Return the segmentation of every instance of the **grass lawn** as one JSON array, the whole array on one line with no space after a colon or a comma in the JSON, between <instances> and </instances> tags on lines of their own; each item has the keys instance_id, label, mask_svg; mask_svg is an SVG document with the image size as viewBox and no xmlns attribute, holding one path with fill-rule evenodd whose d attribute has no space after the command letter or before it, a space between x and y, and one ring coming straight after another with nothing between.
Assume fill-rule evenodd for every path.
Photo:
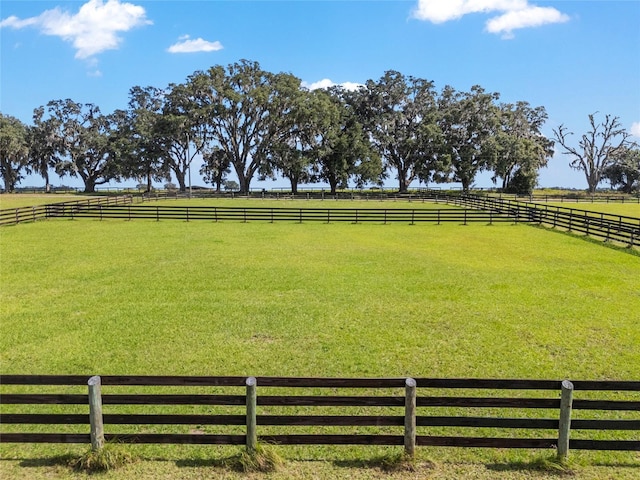
<instances>
[{"instance_id":1,"label":"grass lawn","mask_svg":"<svg viewBox=\"0 0 640 480\"><path fill-rule=\"evenodd\" d=\"M80 195L64 194L0 194L0 209L18 208L37 205L42 205L50 203L66 202L85 199L89 197Z\"/></svg>"},{"instance_id":2,"label":"grass lawn","mask_svg":"<svg viewBox=\"0 0 640 480\"><path fill-rule=\"evenodd\" d=\"M0 232L0 312L1 316L0 361L3 373L61 374L138 374L383 377L387 376L638 380L640 372L640 259L629 252L527 225L379 225L145 221L51 220L3 228ZM446 449L421 449L418 455L435 459L443 477L426 470L421 478L530 478L508 465L529 460L540 452ZM0 444L0 475L44 478L59 467L37 463L39 459L84 447ZM191 470L188 463L211 455L211 447L132 446L146 458L168 461L162 474L175 478L220 478ZM640 470L640 457L635 453L578 453L576 458L586 459L585 478L599 478L600 463L612 464L603 478L630 478ZM298 461L332 459L354 463L389 450L382 447L281 447L284 455ZM347 474L339 465L313 462L327 475L297 474L308 467L303 461L278 478L340 478ZM159 462L141 462L123 478L152 478ZM377 478L378 469L348 470L352 478ZM214 457L228 455L231 447L216 447ZM477 470L507 463L505 468L488 469L484 477ZM36 466L19 465L25 459L35 458Z\"/></svg>"},{"instance_id":3,"label":"grass lawn","mask_svg":"<svg viewBox=\"0 0 640 480\"><path fill-rule=\"evenodd\" d=\"M592 203L582 202L564 202L548 202L548 205L556 207L568 208L613 214L618 215L640 218L640 203L610 203L596 202Z\"/></svg>"}]
</instances>

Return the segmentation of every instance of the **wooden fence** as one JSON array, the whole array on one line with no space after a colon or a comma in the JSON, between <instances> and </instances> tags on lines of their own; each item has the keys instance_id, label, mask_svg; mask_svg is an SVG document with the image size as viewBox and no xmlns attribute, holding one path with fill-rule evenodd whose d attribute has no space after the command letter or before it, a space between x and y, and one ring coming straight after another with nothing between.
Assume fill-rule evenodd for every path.
<instances>
[{"instance_id":1,"label":"wooden fence","mask_svg":"<svg viewBox=\"0 0 640 480\"><path fill-rule=\"evenodd\" d=\"M464 224L475 222L489 223L519 221L518 217L512 215L508 212L502 213L472 209L421 209L399 208L298 208L276 207L225 207L162 205L126 205L112 206L97 206L91 209L68 210L65 216L72 218L116 219L133 220L138 219L157 220L208 221L238 221L243 222L256 221L277 222L284 221L301 223L306 222L322 222L327 223L338 222L361 223L438 223L454 222Z\"/></svg>"},{"instance_id":2,"label":"wooden fence","mask_svg":"<svg viewBox=\"0 0 640 480\"><path fill-rule=\"evenodd\" d=\"M503 215L509 215L517 221L563 228L571 232L579 233L606 241L615 241L630 246L640 246L640 218L612 214L544 204L523 202L488 196L468 195L445 195L447 201L458 206L475 208Z\"/></svg>"},{"instance_id":3,"label":"wooden fence","mask_svg":"<svg viewBox=\"0 0 640 480\"><path fill-rule=\"evenodd\" d=\"M74 212L80 212L90 210L102 206L108 206L127 205L132 203L135 198L131 195L124 195L120 196L105 196L88 198L86 199L32 206L10 209L4 209L0 210L0 226L13 225L20 223L37 221L52 217L62 217L71 215Z\"/></svg>"},{"instance_id":4,"label":"wooden fence","mask_svg":"<svg viewBox=\"0 0 640 480\"><path fill-rule=\"evenodd\" d=\"M587 381L401 378L380 379L342 378L127 376L84 376L2 375L2 406L0 443L90 443L97 449L105 440L131 443L247 445L250 450L258 441L287 445L403 445L409 455L418 446L557 449L559 455L567 456L569 449L640 451L640 381ZM43 433L6 431L9 424L85 425L85 433ZM579 431L617 431L618 439L569 438ZM56 405L56 413L19 412L14 405ZM89 413L59 413L61 406L89 405ZM598 411L597 418L571 418L575 411ZM115 426L145 426L143 431L117 433ZM180 413L186 405L204 408L206 414ZM150 432L166 425L179 426L179 433ZM318 412L328 407L341 414L300 414L300 410ZM222 427L229 429L221 433L192 432L196 429ZM147 413L158 405L176 409L170 413ZM315 427L308 433L290 433L300 427ZM469 436L458 433L466 429L485 433ZM454 428L455 435L436 435L447 428ZM455 415L437 415L439 409L459 412ZM140 411L118 413L123 405ZM236 414L220 414L221 409L236 409ZM548 416L544 418L525 413L533 410ZM324 427L332 429L335 433L317 433ZM375 432L361 433L362 428L374 428ZM6 386L21 386L9 392ZM64 393L49 390L64 387ZM77 392L83 386L89 391ZM484 409L490 415L479 415Z\"/></svg>"},{"instance_id":5,"label":"wooden fence","mask_svg":"<svg viewBox=\"0 0 640 480\"><path fill-rule=\"evenodd\" d=\"M0 210L0 225L11 225L22 222L54 217L134 220L135 219L198 221L282 221L304 222L397 223L444 223L451 222L463 224L478 222L491 224L495 222L531 223L561 228L603 240L617 242L631 247L640 245L640 218L534 203L530 203L489 196L453 194L435 191L423 193L416 201L441 201L461 207L456 209L368 208L299 208L277 207L227 207L133 204L134 200L142 202L142 198L129 195L114 197L99 197L83 200L14 209Z\"/></svg>"}]
</instances>

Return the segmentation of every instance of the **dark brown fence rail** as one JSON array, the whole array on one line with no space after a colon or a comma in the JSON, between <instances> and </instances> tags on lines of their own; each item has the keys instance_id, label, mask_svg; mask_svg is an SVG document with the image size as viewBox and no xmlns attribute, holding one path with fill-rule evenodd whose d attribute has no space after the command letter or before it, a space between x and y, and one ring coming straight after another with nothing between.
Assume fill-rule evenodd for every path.
<instances>
[{"instance_id":1,"label":"dark brown fence rail","mask_svg":"<svg viewBox=\"0 0 640 480\"><path fill-rule=\"evenodd\" d=\"M249 445L257 440L279 444L306 445L404 445L406 451L412 453L415 446L442 446L508 448L555 448L564 456L569 449L640 451L640 440L636 432L640 432L640 381L587 381L402 378L329 378L162 376L89 376L3 375L0 379L2 391L0 402L2 407L0 443L94 443L95 435L87 431L67 433L73 425L99 426L100 439L129 443L216 444ZM15 425L64 425L67 432L15 431ZM595 418L571 418L572 411L599 411ZM208 428L226 427L228 431L215 433L183 433ZM78 405L89 406L89 413L77 413ZM600 432L596 438L583 438L588 431ZM602 431L615 432L612 438L602 439ZM150 413L151 406L164 406L161 412ZM129 429L120 433L110 426L123 426ZM581 432L579 438L569 440L569 433ZM291 432L303 427L315 427L301 433ZM166 426L177 426L178 430L167 433ZM149 431L155 426L164 426L160 432ZM55 410L43 414L42 405ZM193 408L204 408L204 413L194 413ZM447 406L445 416L437 412ZM188 413L183 413L185 405L191 406ZM144 433L135 429L144 424ZM485 429L495 429L493 436Z\"/></svg>"}]
</instances>

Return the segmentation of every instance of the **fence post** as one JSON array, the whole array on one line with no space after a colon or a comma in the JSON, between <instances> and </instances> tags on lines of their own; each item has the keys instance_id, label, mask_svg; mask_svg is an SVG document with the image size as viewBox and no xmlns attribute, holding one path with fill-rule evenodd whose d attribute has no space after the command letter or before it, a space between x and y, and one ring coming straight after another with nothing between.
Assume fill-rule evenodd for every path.
<instances>
[{"instance_id":1,"label":"fence post","mask_svg":"<svg viewBox=\"0 0 640 480\"><path fill-rule=\"evenodd\" d=\"M93 376L88 381L88 387L89 395L88 395L90 414L90 425L91 447L93 451L97 451L103 448L104 444L104 434L102 408L101 391L101 378L98 376Z\"/></svg>"},{"instance_id":2,"label":"fence post","mask_svg":"<svg viewBox=\"0 0 640 480\"><path fill-rule=\"evenodd\" d=\"M417 385L415 379L411 378L407 378L405 381L405 416L404 445L405 455L414 456L416 443L416 387Z\"/></svg>"},{"instance_id":3,"label":"fence post","mask_svg":"<svg viewBox=\"0 0 640 480\"><path fill-rule=\"evenodd\" d=\"M566 459L568 457L569 449L569 444L572 404L574 385L568 380L564 380L562 384L560 408L559 429L557 451L558 457Z\"/></svg>"},{"instance_id":4,"label":"fence post","mask_svg":"<svg viewBox=\"0 0 640 480\"><path fill-rule=\"evenodd\" d=\"M246 448L248 453L255 453L257 442L257 423L256 416L257 394L256 390L257 382L255 377L248 377L246 381L246 425L247 429L246 434Z\"/></svg>"}]
</instances>

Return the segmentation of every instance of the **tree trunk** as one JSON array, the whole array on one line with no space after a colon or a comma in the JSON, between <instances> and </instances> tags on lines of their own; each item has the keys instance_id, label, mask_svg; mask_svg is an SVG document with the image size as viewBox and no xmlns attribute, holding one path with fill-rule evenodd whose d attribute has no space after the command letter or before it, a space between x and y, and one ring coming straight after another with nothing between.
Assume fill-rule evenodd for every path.
<instances>
[{"instance_id":1,"label":"tree trunk","mask_svg":"<svg viewBox=\"0 0 640 480\"><path fill-rule=\"evenodd\" d=\"M96 185L95 179L91 177L88 177L84 179L83 178L85 186L84 193L95 193L95 189Z\"/></svg>"},{"instance_id":2,"label":"tree trunk","mask_svg":"<svg viewBox=\"0 0 640 480\"><path fill-rule=\"evenodd\" d=\"M469 191L470 183L471 183L469 179L467 177L463 177L462 179L461 177L462 188L464 193L468 193Z\"/></svg>"},{"instance_id":3,"label":"tree trunk","mask_svg":"<svg viewBox=\"0 0 640 480\"><path fill-rule=\"evenodd\" d=\"M238 193L242 194L246 194L249 192L250 184L251 179L243 174L244 175L239 175L240 192Z\"/></svg>"},{"instance_id":4,"label":"tree trunk","mask_svg":"<svg viewBox=\"0 0 640 480\"><path fill-rule=\"evenodd\" d=\"M45 171L42 176L45 181L45 193L51 193L51 185L49 181L49 176L48 171Z\"/></svg>"},{"instance_id":5,"label":"tree trunk","mask_svg":"<svg viewBox=\"0 0 640 480\"><path fill-rule=\"evenodd\" d=\"M179 186L179 191L182 192L186 192L185 176L184 172L180 171L179 169L175 169L174 172L177 181Z\"/></svg>"},{"instance_id":6,"label":"tree trunk","mask_svg":"<svg viewBox=\"0 0 640 480\"><path fill-rule=\"evenodd\" d=\"M298 180L296 176L293 175L289 177L289 178L291 186L291 191L294 195L298 193Z\"/></svg>"},{"instance_id":7,"label":"tree trunk","mask_svg":"<svg viewBox=\"0 0 640 480\"><path fill-rule=\"evenodd\" d=\"M408 187L405 174L400 172L398 172L399 184L399 193L407 193Z\"/></svg>"},{"instance_id":8,"label":"tree trunk","mask_svg":"<svg viewBox=\"0 0 640 480\"><path fill-rule=\"evenodd\" d=\"M329 178L330 190L330 194L332 195L336 195L337 185L337 179L333 178Z\"/></svg>"}]
</instances>

